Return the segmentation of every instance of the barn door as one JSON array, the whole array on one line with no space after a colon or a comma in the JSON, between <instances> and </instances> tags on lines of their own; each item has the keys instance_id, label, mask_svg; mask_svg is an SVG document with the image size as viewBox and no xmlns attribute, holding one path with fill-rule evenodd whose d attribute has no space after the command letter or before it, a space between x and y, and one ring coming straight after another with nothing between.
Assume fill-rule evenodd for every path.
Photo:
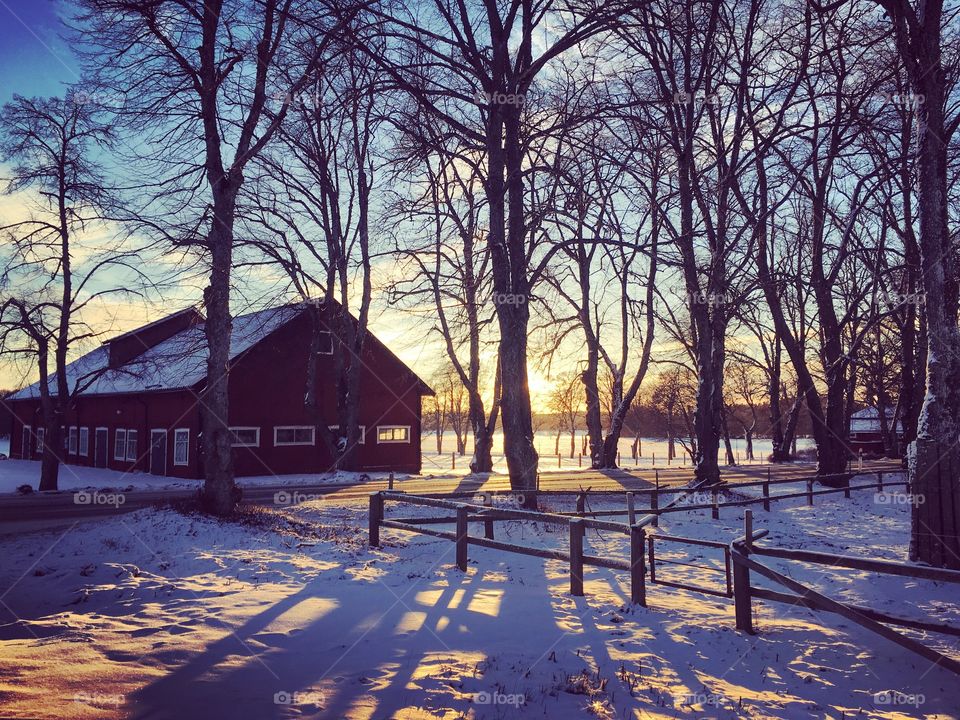
<instances>
[{"instance_id":1,"label":"barn door","mask_svg":"<svg viewBox=\"0 0 960 720\"><path fill-rule=\"evenodd\" d=\"M100 468L106 468L108 457L108 428L97 428L95 431L95 445L94 466Z\"/></svg>"},{"instance_id":2,"label":"barn door","mask_svg":"<svg viewBox=\"0 0 960 720\"><path fill-rule=\"evenodd\" d=\"M151 431L150 464L150 473L157 475L166 475L166 455L167 435L165 430L160 429Z\"/></svg>"}]
</instances>

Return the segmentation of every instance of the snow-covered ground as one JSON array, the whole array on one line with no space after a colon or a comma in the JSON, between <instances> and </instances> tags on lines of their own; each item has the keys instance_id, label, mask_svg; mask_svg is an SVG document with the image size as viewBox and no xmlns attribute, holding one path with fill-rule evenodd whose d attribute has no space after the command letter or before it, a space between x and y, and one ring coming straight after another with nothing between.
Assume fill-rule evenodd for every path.
<instances>
[{"instance_id":1,"label":"snow-covered ground","mask_svg":"<svg viewBox=\"0 0 960 720\"><path fill-rule=\"evenodd\" d=\"M60 490L71 491L83 489L159 490L196 489L201 487L203 481L181 479L138 472L124 472L106 469L62 464L57 482ZM237 478L237 484L242 487L263 486L293 486L356 483L366 480L386 477L386 473L360 473L339 471L329 473L256 476ZM19 486L26 484L37 490L39 483L40 461L5 460L0 463L0 493L14 493Z\"/></svg>"},{"instance_id":2,"label":"snow-covered ground","mask_svg":"<svg viewBox=\"0 0 960 720\"><path fill-rule=\"evenodd\" d=\"M632 607L624 573L589 568L584 599L569 597L566 564L472 547L466 574L453 567L453 543L385 529L382 549L367 548L365 508L317 502L251 515L243 522L222 522L168 510L145 510L56 532L0 539L0 717L342 718L530 718L811 717L958 718L957 677L839 618L756 601L757 637L735 632L732 601L648 584L649 608ZM863 490L851 500L818 498L813 509L792 501L755 514L755 525L772 531L765 542L890 558L904 558L910 506ZM789 574L843 599L909 615L958 623L957 588L842 570L832 574L793 563ZM729 540L741 532L742 512L724 508L718 522L697 511L663 517L660 533ZM497 537L538 546L565 547L567 533L533 522L497 524ZM589 531L586 541L591 554L624 558L625 537ZM664 547L661 558L718 567L719 551ZM715 585L719 576L702 568L677 565L658 568L660 574ZM387 515L405 512L391 504Z\"/></svg>"}]
</instances>

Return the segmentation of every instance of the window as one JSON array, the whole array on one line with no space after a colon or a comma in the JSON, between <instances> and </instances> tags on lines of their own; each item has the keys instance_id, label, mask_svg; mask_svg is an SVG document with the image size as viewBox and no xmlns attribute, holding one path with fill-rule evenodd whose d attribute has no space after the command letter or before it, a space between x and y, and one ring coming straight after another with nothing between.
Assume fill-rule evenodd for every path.
<instances>
[{"instance_id":1,"label":"window","mask_svg":"<svg viewBox=\"0 0 960 720\"><path fill-rule=\"evenodd\" d=\"M79 430L79 455L84 456L88 456L89 446L89 428L85 427L81 427Z\"/></svg>"},{"instance_id":2,"label":"window","mask_svg":"<svg viewBox=\"0 0 960 720\"><path fill-rule=\"evenodd\" d=\"M410 426L378 426L377 431L377 439L378 443L410 443Z\"/></svg>"},{"instance_id":3,"label":"window","mask_svg":"<svg viewBox=\"0 0 960 720\"><path fill-rule=\"evenodd\" d=\"M274 428L274 446L315 445L315 428L311 426L279 426Z\"/></svg>"},{"instance_id":4,"label":"window","mask_svg":"<svg viewBox=\"0 0 960 720\"><path fill-rule=\"evenodd\" d=\"M115 443L114 460L124 460L126 452L126 430L117 428L115 432Z\"/></svg>"},{"instance_id":5,"label":"window","mask_svg":"<svg viewBox=\"0 0 960 720\"><path fill-rule=\"evenodd\" d=\"M131 461L137 461L137 436L138 434L136 430L129 429L127 430L126 449L126 460Z\"/></svg>"},{"instance_id":6,"label":"window","mask_svg":"<svg viewBox=\"0 0 960 720\"><path fill-rule=\"evenodd\" d=\"M44 448L45 428L41 427L42 428L38 428L36 435L36 450L38 453L42 453Z\"/></svg>"},{"instance_id":7,"label":"window","mask_svg":"<svg viewBox=\"0 0 960 720\"><path fill-rule=\"evenodd\" d=\"M233 436L232 446L236 447L258 447L259 443L260 427L231 427L230 430Z\"/></svg>"},{"instance_id":8,"label":"window","mask_svg":"<svg viewBox=\"0 0 960 720\"><path fill-rule=\"evenodd\" d=\"M76 454L78 447L78 428L75 426L71 426L69 429L68 444L68 454Z\"/></svg>"},{"instance_id":9,"label":"window","mask_svg":"<svg viewBox=\"0 0 960 720\"><path fill-rule=\"evenodd\" d=\"M358 427L359 431L359 440L358 444L365 444L365 433L366 429L364 425L361 425ZM328 428L335 433L339 432L339 426L335 425L332 425Z\"/></svg>"},{"instance_id":10,"label":"window","mask_svg":"<svg viewBox=\"0 0 960 720\"><path fill-rule=\"evenodd\" d=\"M333 341L331 332L327 331L319 331L317 355L333 355Z\"/></svg>"},{"instance_id":11,"label":"window","mask_svg":"<svg viewBox=\"0 0 960 720\"><path fill-rule=\"evenodd\" d=\"M173 462L175 466L184 466L188 465L189 459L189 437L190 433L189 429L181 428L174 431L174 451Z\"/></svg>"}]
</instances>

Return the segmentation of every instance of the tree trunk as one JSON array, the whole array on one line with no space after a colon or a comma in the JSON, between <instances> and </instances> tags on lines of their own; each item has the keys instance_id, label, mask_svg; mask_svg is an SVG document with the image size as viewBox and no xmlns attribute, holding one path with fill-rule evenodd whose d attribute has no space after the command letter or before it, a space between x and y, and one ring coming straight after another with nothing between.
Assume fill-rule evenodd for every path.
<instances>
[{"instance_id":1,"label":"tree trunk","mask_svg":"<svg viewBox=\"0 0 960 720\"><path fill-rule=\"evenodd\" d=\"M232 266L233 230L236 190L228 188L215 193L214 218L208 241L211 258L210 284L205 292L206 321L204 327L208 350L206 385L201 393L201 424L203 441L205 482L202 496L205 509L213 514L223 516L232 513L241 492L234 482L232 459L232 438L229 429L229 369L232 322L230 310L230 281Z\"/></svg>"},{"instance_id":2,"label":"tree trunk","mask_svg":"<svg viewBox=\"0 0 960 720\"><path fill-rule=\"evenodd\" d=\"M913 67L912 86L923 99L919 114L920 152L919 201L922 284L925 296L927 350L926 363L927 389L919 420L909 468L909 477L913 495L917 500L912 507L911 558L937 566L960 569L960 456L956 446L960 432L960 330L957 323L958 299L958 278L954 252L947 223L947 147L943 112L945 79L940 56L940 12L923 18L925 26L913 40L917 62L906 64Z\"/></svg>"},{"instance_id":3,"label":"tree trunk","mask_svg":"<svg viewBox=\"0 0 960 720\"><path fill-rule=\"evenodd\" d=\"M529 309L529 286L523 204L523 163L520 132L520 110L504 105L495 105L490 108L487 133L488 167L489 237L496 311L500 333L499 358L501 394L510 401L503 404L501 410L505 452L512 490L524 495L526 507L535 508L538 456L533 443L532 416L527 369L527 353Z\"/></svg>"},{"instance_id":4,"label":"tree trunk","mask_svg":"<svg viewBox=\"0 0 960 720\"><path fill-rule=\"evenodd\" d=\"M782 346L779 336L775 338L772 365L770 369L768 388L772 450L770 458L774 463L784 462L790 458L789 447L784 434L784 425L781 406L781 368Z\"/></svg>"}]
</instances>

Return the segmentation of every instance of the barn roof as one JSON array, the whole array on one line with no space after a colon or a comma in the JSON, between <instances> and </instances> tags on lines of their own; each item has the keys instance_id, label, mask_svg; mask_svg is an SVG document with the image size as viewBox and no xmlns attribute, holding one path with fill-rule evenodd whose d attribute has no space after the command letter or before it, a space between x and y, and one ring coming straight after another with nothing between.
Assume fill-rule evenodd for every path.
<instances>
[{"instance_id":1,"label":"barn roof","mask_svg":"<svg viewBox=\"0 0 960 720\"><path fill-rule=\"evenodd\" d=\"M69 390L85 395L124 394L191 388L206 378L206 342L203 322L186 329L148 349L124 365L114 368L109 367L109 342L69 364L66 369ZM230 354L233 360L304 311L302 305L288 305L233 317ZM9 396L7 401L38 398L41 383L37 382ZM57 378L55 374L49 378L50 393L56 395Z\"/></svg>"},{"instance_id":2,"label":"barn roof","mask_svg":"<svg viewBox=\"0 0 960 720\"><path fill-rule=\"evenodd\" d=\"M850 433L861 433L880 432L881 428L880 417L878 409L874 407L866 407L852 414L850 421ZM889 424L893 421L895 414L895 409L889 407L885 409L885 414ZM902 430L901 424L898 419L897 426L897 432Z\"/></svg>"}]
</instances>

